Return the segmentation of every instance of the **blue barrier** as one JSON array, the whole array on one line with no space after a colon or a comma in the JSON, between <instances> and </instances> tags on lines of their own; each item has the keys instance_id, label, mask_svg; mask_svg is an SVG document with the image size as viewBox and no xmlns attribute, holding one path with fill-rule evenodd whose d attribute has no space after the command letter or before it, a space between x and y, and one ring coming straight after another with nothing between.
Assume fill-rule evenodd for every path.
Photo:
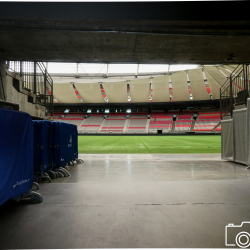
<instances>
[{"instance_id":1,"label":"blue barrier","mask_svg":"<svg viewBox=\"0 0 250 250\"><path fill-rule=\"evenodd\" d=\"M61 156L61 164L66 164L75 159L78 158L78 145L77 126L72 124L62 123L64 122L59 122L60 134L60 142L61 152L60 150Z\"/></svg>"},{"instance_id":2,"label":"blue barrier","mask_svg":"<svg viewBox=\"0 0 250 250\"><path fill-rule=\"evenodd\" d=\"M42 199L39 194L29 191L33 185L33 167L34 151L33 142L34 138L33 131L33 125L31 117L29 114L22 112L5 109L0 109L0 178L0 206L8 200L16 198L28 192L30 194L26 194L26 197L36 197L41 200Z\"/></svg>"},{"instance_id":3,"label":"blue barrier","mask_svg":"<svg viewBox=\"0 0 250 250\"><path fill-rule=\"evenodd\" d=\"M38 172L42 171L43 172L51 167L52 167L51 143L50 137L51 129L50 130L51 123L48 121L43 120L41 121L33 121L34 129L34 172Z\"/></svg>"},{"instance_id":4,"label":"blue barrier","mask_svg":"<svg viewBox=\"0 0 250 250\"><path fill-rule=\"evenodd\" d=\"M60 167L65 165L79 157L78 156L78 144L77 127L76 125L64 123L62 122L54 122L52 123L53 135L53 150L54 148L53 157L53 164L54 164L53 168Z\"/></svg>"},{"instance_id":5,"label":"blue barrier","mask_svg":"<svg viewBox=\"0 0 250 250\"><path fill-rule=\"evenodd\" d=\"M52 167L60 167L78 158L78 146L77 125L69 124L61 122L54 122L48 121L42 120L44 121L33 121L34 129L34 170L43 172Z\"/></svg>"},{"instance_id":6,"label":"blue barrier","mask_svg":"<svg viewBox=\"0 0 250 250\"><path fill-rule=\"evenodd\" d=\"M35 140L34 145L35 151L34 170L38 179L45 178L50 182L51 180L49 176L53 178L65 176L69 176L70 175L64 167L78 158L78 139L77 126L73 124L69 124L61 122L43 121L33 121L34 127L34 136ZM59 175L57 177L56 173ZM77 162L81 162L80 160Z\"/></svg>"},{"instance_id":7,"label":"blue barrier","mask_svg":"<svg viewBox=\"0 0 250 250\"><path fill-rule=\"evenodd\" d=\"M0 108L0 196L0 205L11 199L19 200L21 198L30 198L42 203L42 198L40 194L30 191L33 185L34 176L44 177L50 180L49 174L45 173L54 170L58 171L66 176L70 175L66 169L60 168L75 160L79 163L83 161L78 159L78 146L77 125L60 122L53 122L44 120L40 121L32 121L31 116L27 113ZM35 183L38 188L40 186Z\"/></svg>"}]
</instances>

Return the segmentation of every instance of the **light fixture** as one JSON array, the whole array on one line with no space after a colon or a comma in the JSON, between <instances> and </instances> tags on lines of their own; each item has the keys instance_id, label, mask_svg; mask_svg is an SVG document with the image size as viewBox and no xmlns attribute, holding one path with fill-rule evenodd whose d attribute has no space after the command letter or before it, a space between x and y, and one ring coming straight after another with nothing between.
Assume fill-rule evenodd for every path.
<instances>
[{"instance_id":1,"label":"light fixture","mask_svg":"<svg viewBox=\"0 0 250 250\"><path fill-rule=\"evenodd\" d=\"M225 61L233 61L237 58L235 57L229 57L225 58Z\"/></svg>"},{"instance_id":2,"label":"light fixture","mask_svg":"<svg viewBox=\"0 0 250 250\"><path fill-rule=\"evenodd\" d=\"M225 61L230 61L228 62L233 61L237 58L234 56L234 53L229 54L229 57L225 58Z\"/></svg>"}]
</instances>

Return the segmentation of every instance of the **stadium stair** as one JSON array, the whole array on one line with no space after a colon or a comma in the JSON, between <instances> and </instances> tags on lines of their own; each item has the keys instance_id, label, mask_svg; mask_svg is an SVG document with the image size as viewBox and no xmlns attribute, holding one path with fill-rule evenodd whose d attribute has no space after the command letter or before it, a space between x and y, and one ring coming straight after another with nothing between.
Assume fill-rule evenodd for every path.
<instances>
[{"instance_id":1,"label":"stadium stair","mask_svg":"<svg viewBox=\"0 0 250 250\"><path fill-rule=\"evenodd\" d=\"M82 126L85 120L84 118L79 125L80 128L81 126L81 124Z\"/></svg>"},{"instance_id":2,"label":"stadium stair","mask_svg":"<svg viewBox=\"0 0 250 250\"><path fill-rule=\"evenodd\" d=\"M195 120L193 120L192 123L190 130L190 132L194 132L193 131L195 124Z\"/></svg>"},{"instance_id":3,"label":"stadium stair","mask_svg":"<svg viewBox=\"0 0 250 250\"><path fill-rule=\"evenodd\" d=\"M196 120L195 125L193 131L198 132L212 132L219 131L220 124L220 111L216 111L212 112L200 112L197 114L198 116Z\"/></svg>"},{"instance_id":4,"label":"stadium stair","mask_svg":"<svg viewBox=\"0 0 250 250\"><path fill-rule=\"evenodd\" d=\"M126 119L123 131L123 133L126 133L129 122L129 119Z\"/></svg>"},{"instance_id":5,"label":"stadium stair","mask_svg":"<svg viewBox=\"0 0 250 250\"><path fill-rule=\"evenodd\" d=\"M101 131L105 121L105 120L104 118L97 132L98 133Z\"/></svg>"},{"instance_id":6,"label":"stadium stair","mask_svg":"<svg viewBox=\"0 0 250 250\"><path fill-rule=\"evenodd\" d=\"M149 129L150 119L148 119L146 123L146 128L145 133L148 134L149 133Z\"/></svg>"},{"instance_id":7,"label":"stadium stair","mask_svg":"<svg viewBox=\"0 0 250 250\"><path fill-rule=\"evenodd\" d=\"M128 119L126 120L127 124L127 125L125 129L125 133L128 133L129 132L128 129L130 123L130 119Z\"/></svg>"},{"instance_id":8,"label":"stadium stair","mask_svg":"<svg viewBox=\"0 0 250 250\"><path fill-rule=\"evenodd\" d=\"M171 132L174 132L175 128L175 121L173 121L172 126Z\"/></svg>"},{"instance_id":9,"label":"stadium stair","mask_svg":"<svg viewBox=\"0 0 250 250\"><path fill-rule=\"evenodd\" d=\"M221 122L219 122L212 130L211 132L215 132L217 128L221 125Z\"/></svg>"}]
</instances>

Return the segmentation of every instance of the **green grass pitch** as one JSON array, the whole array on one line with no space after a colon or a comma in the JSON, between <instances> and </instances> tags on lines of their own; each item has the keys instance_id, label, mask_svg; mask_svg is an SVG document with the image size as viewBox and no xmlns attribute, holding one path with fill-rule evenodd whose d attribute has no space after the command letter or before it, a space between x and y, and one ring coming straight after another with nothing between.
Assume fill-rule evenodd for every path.
<instances>
[{"instance_id":1,"label":"green grass pitch","mask_svg":"<svg viewBox=\"0 0 250 250\"><path fill-rule=\"evenodd\" d=\"M221 136L210 136L204 135L202 136L78 136L78 149L79 153L88 153L111 154L182 154L191 153L189 154L202 153L221 153Z\"/></svg>"}]
</instances>

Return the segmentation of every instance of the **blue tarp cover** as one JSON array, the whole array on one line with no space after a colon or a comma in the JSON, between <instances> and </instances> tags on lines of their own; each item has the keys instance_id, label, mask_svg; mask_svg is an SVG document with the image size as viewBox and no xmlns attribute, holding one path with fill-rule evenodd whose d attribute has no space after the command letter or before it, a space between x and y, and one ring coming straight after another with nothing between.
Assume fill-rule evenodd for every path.
<instances>
[{"instance_id":1,"label":"blue tarp cover","mask_svg":"<svg viewBox=\"0 0 250 250\"><path fill-rule=\"evenodd\" d=\"M53 153L52 157L53 161L53 168L56 168L62 166L63 164L61 166L60 149L60 138L59 133L60 135L59 126L59 122L52 122L52 127L51 125L52 131L52 136L53 136L52 140L53 144L52 143L53 149L52 153Z\"/></svg>"},{"instance_id":2,"label":"blue tarp cover","mask_svg":"<svg viewBox=\"0 0 250 250\"><path fill-rule=\"evenodd\" d=\"M73 124L69 124L61 122L53 122L53 128L54 154L53 152L54 157L55 167L60 167L64 165L77 158L78 158L78 141L77 126Z\"/></svg>"},{"instance_id":3,"label":"blue tarp cover","mask_svg":"<svg viewBox=\"0 0 250 250\"><path fill-rule=\"evenodd\" d=\"M34 129L34 171L37 172L43 172L51 167L52 167L52 154L51 133L51 123L50 121L42 120L35 120L37 121L33 121Z\"/></svg>"},{"instance_id":4,"label":"blue tarp cover","mask_svg":"<svg viewBox=\"0 0 250 250\"><path fill-rule=\"evenodd\" d=\"M61 143L61 145L63 153L65 164L77 158L78 158L78 141L77 126L73 124L69 124L61 122L60 126L62 127L60 129L62 138Z\"/></svg>"},{"instance_id":5,"label":"blue tarp cover","mask_svg":"<svg viewBox=\"0 0 250 250\"><path fill-rule=\"evenodd\" d=\"M32 188L33 182L33 160L34 150L33 125L31 117L29 114L22 112L4 109L0 109L0 206L8 200L24 193L29 189Z\"/></svg>"}]
</instances>

